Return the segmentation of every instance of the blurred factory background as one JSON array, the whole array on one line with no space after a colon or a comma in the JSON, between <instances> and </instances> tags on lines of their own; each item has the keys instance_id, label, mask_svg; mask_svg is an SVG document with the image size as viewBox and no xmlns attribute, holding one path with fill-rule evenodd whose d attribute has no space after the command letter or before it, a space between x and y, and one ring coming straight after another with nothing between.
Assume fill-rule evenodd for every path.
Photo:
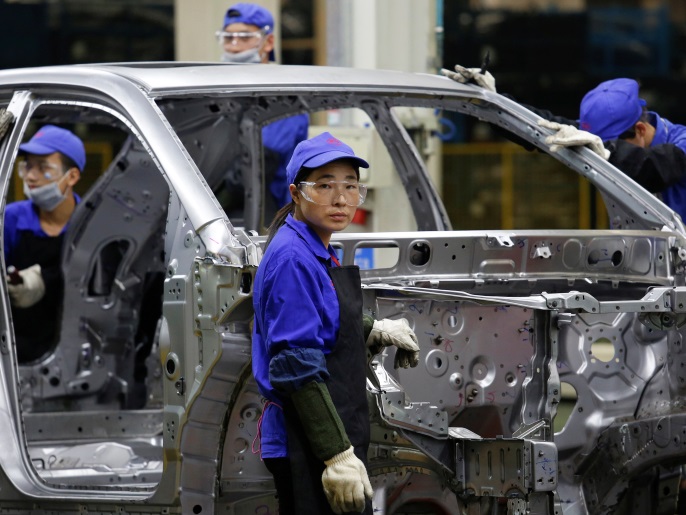
<instances>
[{"instance_id":1,"label":"blurred factory background","mask_svg":"<svg viewBox=\"0 0 686 515\"><path fill-rule=\"evenodd\" d=\"M649 103L675 120L686 120L686 103L680 101L683 82L686 78L686 2L673 0L362 0L362 10L374 8L377 17L383 14L384 3L395 12L405 9L411 17L431 10L436 17L441 15L444 32L439 57L444 68L454 64L479 65L487 49L491 56L491 67L500 88L521 100L574 118L578 111L578 101L586 91L602 80L619 76L629 76L639 79ZM222 11L233 1L139 0L0 0L0 68L6 68L92 62L170 60L184 57L175 55L175 10L191 8L198 28L210 14L210 21L219 29ZM327 33L337 29L326 25L327 10L341 11L341 5L361 3L354 0L256 0L274 10L280 18L281 62L285 64L327 64ZM416 25L403 35L416 45L426 44L426 27ZM211 31L193 35L196 40L206 39L206 45L216 46ZM365 38L370 41L379 37L368 33ZM471 139L474 135L460 134L461 139Z\"/></svg>"}]
</instances>

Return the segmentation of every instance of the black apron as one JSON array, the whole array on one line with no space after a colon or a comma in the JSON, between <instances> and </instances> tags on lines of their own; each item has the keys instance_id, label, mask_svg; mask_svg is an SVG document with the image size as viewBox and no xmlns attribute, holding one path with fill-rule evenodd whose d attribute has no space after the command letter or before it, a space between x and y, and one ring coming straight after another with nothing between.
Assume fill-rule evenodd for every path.
<instances>
[{"instance_id":1,"label":"black apron","mask_svg":"<svg viewBox=\"0 0 686 515\"><path fill-rule=\"evenodd\" d=\"M370 427L366 388L366 349L364 341L362 321L362 296L359 266L329 268L328 272L336 290L340 312L338 337L334 350L325 358L330 376L326 383L335 407L342 421L357 457L366 465L370 434ZM323 462L315 457L292 404L286 401L284 408L296 510L297 515L323 515L334 514L323 491L322 476L325 466ZM372 515L371 501L367 500L364 515Z\"/></svg>"},{"instance_id":2,"label":"black apron","mask_svg":"<svg viewBox=\"0 0 686 515\"><path fill-rule=\"evenodd\" d=\"M17 357L20 364L36 361L53 349L57 345L61 323L64 286L61 270L61 255L64 232L55 237L40 237L29 231L21 231L13 253L14 265L19 271L35 264L41 265L41 271L45 286L45 296L35 304L27 308L11 307L17 347Z\"/></svg>"}]
</instances>

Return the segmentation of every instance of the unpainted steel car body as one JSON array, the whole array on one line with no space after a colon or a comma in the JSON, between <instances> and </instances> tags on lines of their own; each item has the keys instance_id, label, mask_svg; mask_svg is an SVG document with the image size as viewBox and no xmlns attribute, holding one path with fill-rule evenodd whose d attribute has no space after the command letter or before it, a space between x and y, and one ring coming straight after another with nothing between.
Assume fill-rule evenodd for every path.
<instances>
[{"instance_id":1,"label":"unpainted steel car body","mask_svg":"<svg viewBox=\"0 0 686 515\"><path fill-rule=\"evenodd\" d=\"M686 318L686 232L679 216L589 149L562 149L551 157L595 186L603 196L612 228L607 230L508 229L454 232L440 197L429 178L421 134L402 113L448 111L498 126L535 145L545 156L547 132L532 112L497 94L427 74L320 67L235 66L209 63L154 63L71 66L0 71L0 107L12 115L0 142L0 184L7 203L19 144L41 123L65 124L94 137L98 130L116 132L122 144L83 197L65 235L62 263L65 286L60 338L51 352L35 363L18 363L6 282L0 282L0 432L5 436L0 456L0 505L2 513L277 514L272 478L252 449L263 404L251 374L252 282L261 257L269 216L261 128L289 115L352 109L366 117L362 127L383 145L389 161L371 164L370 200L375 216L411 217L414 230L395 231L391 220L383 232L344 232L333 238L345 264L354 264L359 250L394 251L390 264L378 259L362 272L365 311L377 318L407 318L420 340L421 358L418 368L393 370L393 350L369 358L368 393L372 427L369 463L376 514L433 513L494 514L675 513L686 452L686 362L682 326ZM559 432L553 428L565 385L574 389L573 411ZM374 166L393 168L392 181L375 180ZM601 343L612 358L602 360L596 348ZM237 192L240 200L220 200Z\"/></svg>"}]
</instances>

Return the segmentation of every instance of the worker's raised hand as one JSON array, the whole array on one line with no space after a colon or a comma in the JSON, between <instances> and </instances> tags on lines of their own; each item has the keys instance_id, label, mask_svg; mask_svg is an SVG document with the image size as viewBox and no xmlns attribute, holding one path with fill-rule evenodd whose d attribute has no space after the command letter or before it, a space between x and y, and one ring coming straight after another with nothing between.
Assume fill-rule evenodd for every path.
<instances>
[{"instance_id":1,"label":"worker's raised hand","mask_svg":"<svg viewBox=\"0 0 686 515\"><path fill-rule=\"evenodd\" d=\"M594 152L607 160L610 155L610 151L606 149L601 138L589 132L580 130L573 126L542 119L538 122L540 126L556 131L555 133L546 137L545 143L548 144L551 152L556 152L564 147L587 146Z\"/></svg>"},{"instance_id":2,"label":"worker's raised hand","mask_svg":"<svg viewBox=\"0 0 686 515\"><path fill-rule=\"evenodd\" d=\"M474 83L485 89L496 93L496 86L495 79L491 73L487 71L482 72L482 68L466 68L460 65L455 65L455 72L445 69L441 69L442 74L457 82L464 84L470 83Z\"/></svg>"},{"instance_id":3,"label":"worker's raised hand","mask_svg":"<svg viewBox=\"0 0 686 515\"><path fill-rule=\"evenodd\" d=\"M42 277L40 265L36 264L17 272L21 279L15 284L10 283L7 285L8 291L12 305L21 308L27 308L32 306L42 299L45 293L45 285Z\"/></svg>"},{"instance_id":4,"label":"worker's raised hand","mask_svg":"<svg viewBox=\"0 0 686 515\"><path fill-rule=\"evenodd\" d=\"M393 345L397 347L394 363L394 368L405 368L417 366L419 359L419 347L417 337L410 327L406 319L402 318L395 320L389 319L375 320L373 326L366 343L368 347L384 346L385 347Z\"/></svg>"},{"instance_id":5,"label":"worker's raised hand","mask_svg":"<svg viewBox=\"0 0 686 515\"><path fill-rule=\"evenodd\" d=\"M364 512L366 499L372 499L373 491L363 462L354 454L353 446L325 461L326 467L322 475L323 488L328 501L333 511L337 514L352 512Z\"/></svg>"}]
</instances>

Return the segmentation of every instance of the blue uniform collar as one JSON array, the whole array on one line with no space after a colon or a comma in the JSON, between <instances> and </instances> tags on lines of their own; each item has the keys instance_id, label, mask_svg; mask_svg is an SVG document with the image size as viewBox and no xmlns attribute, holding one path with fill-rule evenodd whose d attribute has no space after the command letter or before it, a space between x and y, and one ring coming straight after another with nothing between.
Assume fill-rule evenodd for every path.
<instances>
[{"instance_id":1,"label":"blue uniform collar","mask_svg":"<svg viewBox=\"0 0 686 515\"><path fill-rule=\"evenodd\" d=\"M310 226L303 222L294 219L291 213L286 218L285 224L295 231L307 244L311 249L315 256L322 260L330 260L332 255L335 255L333 249L330 244L328 248L324 247L323 243L319 237Z\"/></svg>"},{"instance_id":2,"label":"blue uniform collar","mask_svg":"<svg viewBox=\"0 0 686 515\"><path fill-rule=\"evenodd\" d=\"M655 127L655 134L650 146L653 146L663 144L668 142L668 136L669 130L665 122L657 113L653 112L649 112L649 123Z\"/></svg>"},{"instance_id":3,"label":"blue uniform collar","mask_svg":"<svg viewBox=\"0 0 686 515\"><path fill-rule=\"evenodd\" d=\"M38 234L44 234L40 224L39 209L31 200L25 200L26 204L25 203L26 209L25 216L20 217L17 223L17 229L22 230L28 230ZM78 205L81 201L80 195L73 193L76 205ZM60 233L65 233L69 225L69 221L67 223Z\"/></svg>"}]
</instances>

